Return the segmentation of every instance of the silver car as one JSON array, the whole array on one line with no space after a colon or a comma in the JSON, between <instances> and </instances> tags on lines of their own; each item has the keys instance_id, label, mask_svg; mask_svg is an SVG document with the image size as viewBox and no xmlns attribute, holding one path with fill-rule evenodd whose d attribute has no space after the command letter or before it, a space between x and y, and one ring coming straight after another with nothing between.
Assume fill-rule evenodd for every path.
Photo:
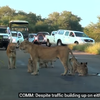
<instances>
[{"instance_id":1,"label":"silver car","mask_svg":"<svg viewBox=\"0 0 100 100\"><path fill-rule=\"evenodd\" d=\"M33 42L35 38L37 35L37 33L30 33L28 36L28 40L29 42Z\"/></svg>"}]
</instances>

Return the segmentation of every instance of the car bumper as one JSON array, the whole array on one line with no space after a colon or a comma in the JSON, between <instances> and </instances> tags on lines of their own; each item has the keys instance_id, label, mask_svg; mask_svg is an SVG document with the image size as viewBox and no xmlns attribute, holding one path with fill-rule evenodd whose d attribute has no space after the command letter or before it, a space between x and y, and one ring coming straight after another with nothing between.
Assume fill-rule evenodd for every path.
<instances>
[{"instance_id":1,"label":"car bumper","mask_svg":"<svg viewBox=\"0 0 100 100\"><path fill-rule=\"evenodd\" d=\"M37 41L33 41L35 44L39 44L38 43L42 44L46 44L48 42L44 41L39 41L35 40Z\"/></svg>"}]
</instances>

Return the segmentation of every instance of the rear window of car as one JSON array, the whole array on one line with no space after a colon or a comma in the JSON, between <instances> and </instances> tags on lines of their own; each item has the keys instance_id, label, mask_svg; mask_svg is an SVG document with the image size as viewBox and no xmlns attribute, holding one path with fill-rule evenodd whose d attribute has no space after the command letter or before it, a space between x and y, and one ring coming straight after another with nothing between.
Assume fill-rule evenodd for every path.
<instances>
[{"instance_id":1,"label":"rear window of car","mask_svg":"<svg viewBox=\"0 0 100 100\"><path fill-rule=\"evenodd\" d=\"M33 35L29 35L29 38L33 38L35 36Z\"/></svg>"},{"instance_id":2,"label":"rear window of car","mask_svg":"<svg viewBox=\"0 0 100 100\"><path fill-rule=\"evenodd\" d=\"M49 33L47 32L40 32L37 34L49 35Z\"/></svg>"},{"instance_id":3,"label":"rear window of car","mask_svg":"<svg viewBox=\"0 0 100 100\"><path fill-rule=\"evenodd\" d=\"M38 35L35 34L31 34L30 33L29 38L35 38L33 37Z\"/></svg>"}]
</instances>

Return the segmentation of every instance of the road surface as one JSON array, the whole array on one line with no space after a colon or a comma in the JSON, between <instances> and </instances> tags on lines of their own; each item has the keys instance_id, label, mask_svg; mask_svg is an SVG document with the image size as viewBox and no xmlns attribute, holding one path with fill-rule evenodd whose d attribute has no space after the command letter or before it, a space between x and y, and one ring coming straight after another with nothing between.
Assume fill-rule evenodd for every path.
<instances>
[{"instance_id":1,"label":"road surface","mask_svg":"<svg viewBox=\"0 0 100 100\"><path fill-rule=\"evenodd\" d=\"M41 93L87 93L85 92L91 93L91 92L95 93L99 92L100 93L100 77L98 76L88 76L80 77L76 75L77 76L60 76L61 73L63 73L64 69L59 59L55 62L54 63L54 68L41 68L39 72L40 74L37 76L33 76L29 73L27 73L27 66L28 62L29 54L25 53L22 51L17 49L17 55L16 66L17 68L12 70L8 70L7 65L7 58L6 51L1 49L0 50L0 100L34 100L32 99L40 100L44 98L20 98L18 97L18 93L23 92ZM88 62L89 73L91 74L94 73L100 73L100 55L93 55L85 53L73 51L73 52L75 56L78 60L80 62ZM62 100L62 98L62 97L60 98L46 98L46 100L52 99L53 100ZM94 100L97 98L86 98L86 99L90 100ZM64 98L63 99L68 100L72 99L74 98ZM75 100L77 100L78 97L77 97L73 99ZM35 94L35 96L37 96L38 97L40 95ZM1 61L4 61L4 64L1 63ZM99 96L98 100L100 99L100 94ZM84 98L80 98L83 100L84 100ZM65 94L64 96L64 97L67 95Z\"/></svg>"}]
</instances>

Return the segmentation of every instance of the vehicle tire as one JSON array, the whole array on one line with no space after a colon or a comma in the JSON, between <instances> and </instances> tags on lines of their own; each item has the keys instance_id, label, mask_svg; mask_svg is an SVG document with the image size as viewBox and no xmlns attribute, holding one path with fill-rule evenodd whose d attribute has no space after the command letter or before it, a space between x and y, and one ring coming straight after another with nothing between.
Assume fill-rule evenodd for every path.
<instances>
[{"instance_id":1,"label":"vehicle tire","mask_svg":"<svg viewBox=\"0 0 100 100\"><path fill-rule=\"evenodd\" d=\"M61 46L62 44L61 40L58 40L57 45L57 46Z\"/></svg>"},{"instance_id":2,"label":"vehicle tire","mask_svg":"<svg viewBox=\"0 0 100 100\"><path fill-rule=\"evenodd\" d=\"M78 41L75 41L75 44L79 44Z\"/></svg>"},{"instance_id":3,"label":"vehicle tire","mask_svg":"<svg viewBox=\"0 0 100 100\"><path fill-rule=\"evenodd\" d=\"M7 50L8 44L9 44L8 42L5 46L5 50Z\"/></svg>"},{"instance_id":4,"label":"vehicle tire","mask_svg":"<svg viewBox=\"0 0 100 100\"><path fill-rule=\"evenodd\" d=\"M18 40L16 47L19 48L19 42Z\"/></svg>"},{"instance_id":5,"label":"vehicle tire","mask_svg":"<svg viewBox=\"0 0 100 100\"><path fill-rule=\"evenodd\" d=\"M5 46L5 50L7 50L7 46Z\"/></svg>"},{"instance_id":6,"label":"vehicle tire","mask_svg":"<svg viewBox=\"0 0 100 100\"><path fill-rule=\"evenodd\" d=\"M50 44L49 39L47 39L46 46L50 47L51 46L51 42Z\"/></svg>"}]
</instances>

